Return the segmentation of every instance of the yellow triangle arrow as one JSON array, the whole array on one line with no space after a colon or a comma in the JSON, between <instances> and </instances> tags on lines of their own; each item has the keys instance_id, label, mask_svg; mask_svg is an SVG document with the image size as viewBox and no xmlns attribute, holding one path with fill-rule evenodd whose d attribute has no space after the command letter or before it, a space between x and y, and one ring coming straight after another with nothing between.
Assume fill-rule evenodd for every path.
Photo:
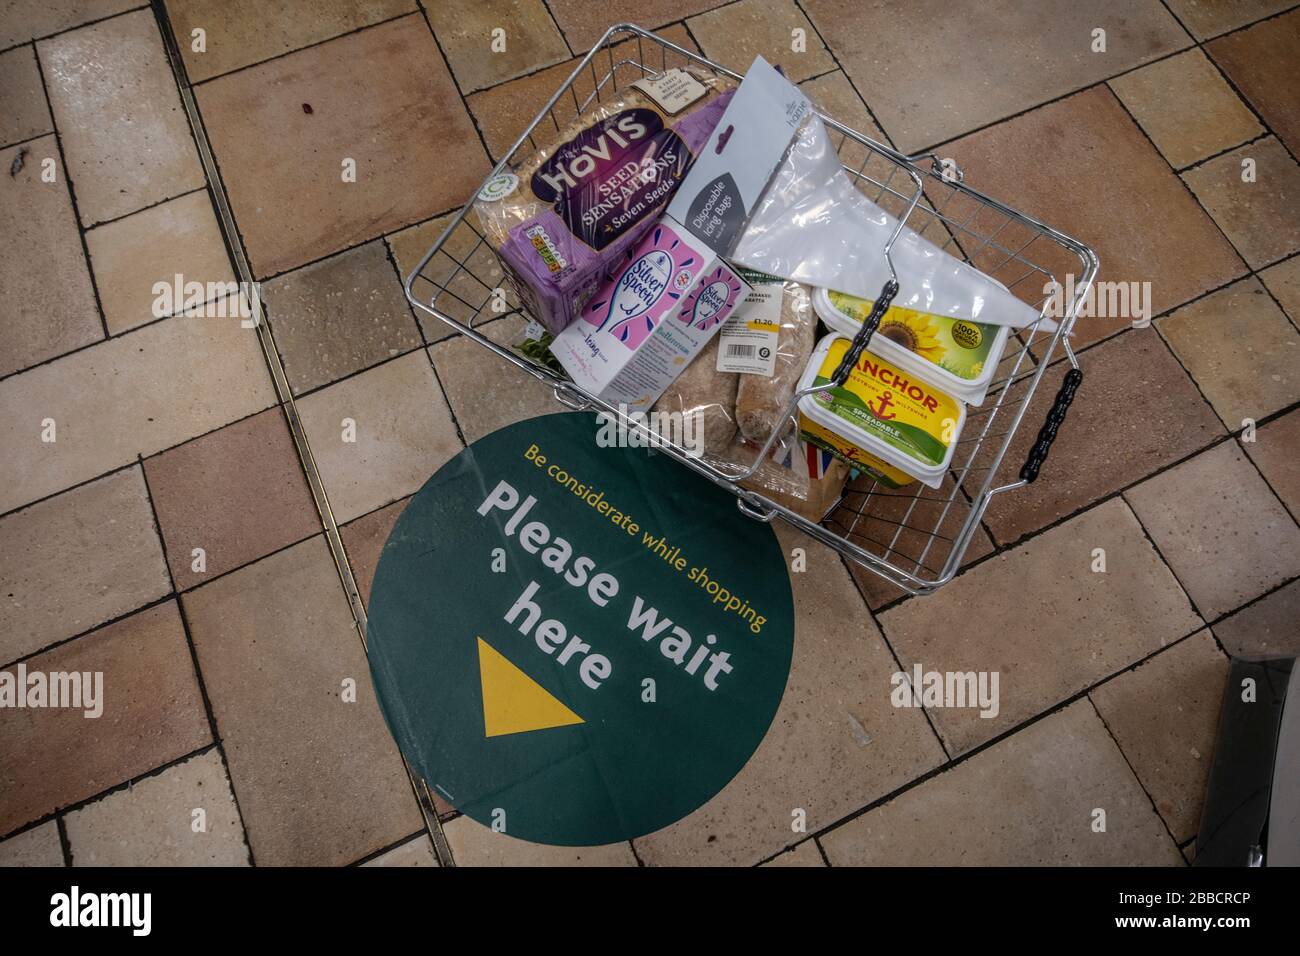
<instances>
[{"instance_id":1,"label":"yellow triangle arrow","mask_svg":"<svg viewBox=\"0 0 1300 956\"><path fill-rule=\"evenodd\" d=\"M479 637L478 642L480 673L483 702L485 737L491 737L583 723L582 719L505 657Z\"/></svg>"}]
</instances>

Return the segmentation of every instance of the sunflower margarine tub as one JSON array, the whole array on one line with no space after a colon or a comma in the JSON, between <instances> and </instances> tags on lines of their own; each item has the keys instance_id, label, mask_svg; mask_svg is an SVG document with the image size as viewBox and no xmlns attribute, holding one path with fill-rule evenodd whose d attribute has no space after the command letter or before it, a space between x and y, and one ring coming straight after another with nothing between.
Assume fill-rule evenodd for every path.
<instances>
[{"instance_id":1,"label":"sunflower margarine tub","mask_svg":"<svg viewBox=\"0 0 1300 956\"><path fill-rule=\"evenodd\" d=\"M1009 327L951 318L895 306L886 311L876 332L868 342L867 349L897 366L931 382L950 395L973 405L982 404L1010 333ZM833 331L852 337L872 310L873 301L820 287L813 293L814 307L818 315Z\"/></svg>"},{"instance_id":2,"label":"sunflower margarine tub","mask_svg":"<svg viewBox=\"0 0 1300 956\"><path fill-rule=\"evenodd\" d=\"M915 478L937 489L950 462L966 416L965 405L923 379L892 364L865 350L843 385L802 397L799 403L801 438L834 454L852 466L869 472L891 487L901 487ZM821 340L798 388L802 389L829 384L852 340L834 332Z\"/></svg>"},{"instance_id":3,"label":"sunflower margarine tub","mask_svg":"<svg viewBox=\"0 0 1300 956\"><path fill-rule=\"evenodd\" d=\"M609 274L572 325L555 337L550 350L577 385L613 405L625 404L631 410L647 410L700 352L748 290L748 284L681 225L665 215Z\"/></svg>"}]
</instances>

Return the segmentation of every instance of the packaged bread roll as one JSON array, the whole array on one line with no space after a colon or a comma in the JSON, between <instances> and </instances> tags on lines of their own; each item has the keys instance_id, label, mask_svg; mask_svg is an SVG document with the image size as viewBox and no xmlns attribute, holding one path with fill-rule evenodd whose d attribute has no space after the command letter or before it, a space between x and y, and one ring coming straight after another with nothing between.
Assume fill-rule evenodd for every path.
<instances>
[{"instance_id":1,"label":"packaged bread roll","mask_svg":"<svg viewBox=\"0 0 1300 956\"><path fill-rule=\"evenodd\" d=\"M781 289L776 347L771 375L752 373L740 375L736 405L736 418L741 435L748 441L762 443L782 424L780 420L796 388L816 344L817 319L812 307L810 289L798 282L776 282L768 285L756 284L756 290L775 292L775 287Z\"/></svg>"},{"instance_id":2,"label":"packaged bread roll","mask_svg":"<svg viewBox=\"0 0 1300 956\"><path fill-rule=\"evenodd\" d=\"M702 436L703 446L699 451L705 459L722 454L736 435L735 408L739 375L733 373L717 371L717 356L719 340L716 335L664 392L655 407L657 411L675 412L695 417L692 427Z\"/></svg>"},{"instance_id":3,"label":"packaged bread roll","mask_svg":"<svg viewBox=\"0 0 1300 956\"><path fill-rule=\"evenodd\" d=\"M658 218L722 115L735 83L698 70L673 69L620 90L614 99L593 106L555 134L554 142L487 181L473 206L488 242L495 248L524 306L554 334L563 330L580 311L608 267L617 261Z\"/></svg>"}]
</instances>

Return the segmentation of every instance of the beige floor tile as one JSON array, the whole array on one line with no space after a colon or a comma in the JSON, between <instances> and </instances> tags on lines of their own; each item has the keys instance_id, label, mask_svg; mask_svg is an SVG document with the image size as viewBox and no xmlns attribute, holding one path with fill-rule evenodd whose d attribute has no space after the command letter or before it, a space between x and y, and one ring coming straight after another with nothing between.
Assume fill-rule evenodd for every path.
<instances>
[{"instance_id":1,"label":"beige floor tile","mask_svg":"<svg viewBox=\"0 0 1300 956\"><path fill-rule=\"evenodd\" d=\"M941 151L959 162L970 185L1037 218L1091 246L1101 259L1099 281L1150 283L1151 316L1158 315L1245 273L1237 253L1105 85L1093 88L959 140ZM1024 253L1037 264L1053 271L1060 282L1070 273L1079 278L1080 260L1039 241ZM1106 317L1080 317L1074 332L1076 349L1128 326L1135 316ZM980 213L971 227L986 234L999 225L1003 217ZM1027 270L1017 264L994 274L1012 285ZM1039 276L1016 288L1040 298L1044 286ZM1014 251L1023 240L1013 227L998 237ZM992 269L1005 253L977 257L977 265ZM956 202L949 212L960 221L969 209ZM1055 158L1051 165L1040 161L1046 147Z\"/></svg>"},{"instance_id":2,"label":"beige floor tile","mask_svg":"<svg viewBox=\"0 0 1300 956\"><path fill-rule=\"evenodd\" d=\"M494 831L467 817L460 816L443 826L454 859L459 866L561 867L566 866L636 866L637 862L628 842L592 847L573 847L553 846L528 842Z\"/></svg>"},{"instance_id":3,"label":"beige floor tile","mask_svg":"<svg viewBox=\"0 0 1300 956\"><path fill-rule=\"evenodd\" d=\"M835 62L812 26L793 0L741 0L689 19L687 24L708 58L743 75L759 55L783 69L786 76L796 83L835 68Z\"/></svg>"},{"instance_id":4,"label":"beige floor tile","mask_svg":"<svg viewBox=\"0 0 1300 956\"><path fill-rule=\"evenodd\" d=\"M135 466L38 503L0 519L0 579L3 583L5 628L0 633L0 661L9 662L89 629L167 594L171 588L141 470Z\"/></svg>"},{"instance_id":5,"label":"beige floor tile","mask_svg":"<svg viewBox=\"0 0 1300 956\"><path fill-rule=\"evenodd\" d=\"M1290 316L1294 324L1300 324L1300 256L1296 256L1260 272L1259 276L1271 293L1275 296L1285 312Z\"/></svg>"},{"instance_id":6,"label":"beige floor tile","mask_svg":"<svg viewBox=\"0 0 1300 956\"><path fill-rule=\"evenodd\" d=\"M372 369L303 398L296 403L337 521L346 522L414 492L444 463L460 451L462 446L426 354L419 350ZM355 423L355 441L345 441L345 418Z\"/></svg>"},{"instance_id":7,"label":"beige floor tile","mask_svg":"<svg viewBox=\"0 0 1300 956\"><path fill-rule=\"evenodd\" d=\"M416 0L297 0L293 3L267 3L262 0L166 0L167 12L178 38L190 37L195 29L205 30L206 49L201 52L194 51L191 43L180 43L188 77L194 83L298 49L368 25L412 11L416 8Z\"/></svg>"},{"instance_id":8,"label":"beige floor tile","mask_svg":"<svg viewBox=\"0 0 1300 956\"><path fill-rule=\"evenodd\" d=\"M912 153L1191 44L1185 33L1159 3L1103 0L1087 5L1058 0L1029 4L1000 0L975 7L955 7L944 0L924 0L900 6L860 4L854 0L807 0L803 6L859 89L864 90L881 123L902 149ZM1107 29L1107 53L1091 52L1093 28Z\"/></svg>"},{"instance_id":9,"label":"beige floor tile","mask_svg":"<svg viewBox=\"0 0 1300 956\"><path fill-rule=\"evenodd\" d=\"M981 717L977 708L930 708L930 716L954 754L972 749L1201 626L1181 587L1144 536L1142 528L1122 500L1111 500L965 573L930 597L911 599L881 614L881 625L906 671L919 664L925 672L987 672L999 674L999 712L994 718ZM1094 550L1105 549L1105 573L1093 572Z\"/></svg>"},{"instance_id":10,"label":"beige floor tile","mask_svg":"<svg viewBox=\"0 0 1300 956\"><path fill-rule=\"evenodd\" d=\"M569 58L570 51L542 0L442 0L428 7L430 22L462 92L467 93L489 87Z\"/></svg>"},{"instance_id":11,"label":"beige floor tile","mask_svg":"<svg viewBox=\"0 0 1300 956\"><path fill-rule=\"evenodd\" d=\"M20 47L0 54L0 147L52 132L52 124L38 67L32 48Z\"/></svg>"},{"instance_id":12,"label":"beige floor tile","mask_svg":"<svg viewBox=\"0 0 1300 956\"><path fill-rule=\"evenodd\" d=\"M432 360L465 440L470 443L509 424L536 416L566 411L566 407L555 400L551 386L527 372L512 365L477 342L465 336L457 337L430 347ZM482 325L481 332L496 344L509 348L520 338L525 322L520 316L512 316Z\"/></svg>"},{"instance_id":13,"label":"beige floor tile","mask_svg":"<svg viewBox=\"0 0 1300 956\"><path fill-rule=\"evenodd\" d=\"M548 5L575 52L583 56L601 37L609 26L617 23L630 22L649 30L655 30L665 24L720 5L720 0L548 0Z\"/></svg>"},{"instance_id":14,"label":"beige floor tile","mask_svg":"<svg viewBox=\"0 0 1300 956\"><path fill-rule=\"evenodd\" d=\"M1271 15L1292 5L1290 0L1166 0L1168 7L1198 40L1205 40Z\"/></svg>"},{"instance_id":15,"label":"beige floor tile","mask_svg":"<svg viewBox=\"0 0 1300 956\"><path fill-rule=\"evenodd\" d=\"M1235 442L1226 442L1124 493L1150 536L1208 621L1236 608L1300 572L1300 530Z\"/></svg>"},{"instance_id":16,"label":"beige floor tile","mask_svg":"<svg viewBox=\"0 0 1300 956\"><path fill-rule=\"evenodd\" d=\"M394 744L385 727L376 702L365 656L325 541L318 536L192 591L182 598L252 850L258 865L341 865L357 860L421 828L421 817ZM356 702L344 702L344 680L355 681Z\"/></svg>"},{"instance_id":17,"label":"beige floor tile","mask_svg":"<svg viewBox=\"0 0 1300 956\"><path fill-rule=\"evenodd\" d=\"M1300 150L1300 72L1293 67L1300 50L1300 10L1292 9L1283 15L1260 23L1207 44L1206 50L1294 155Z\"/></svg>"},{"instance_id":18,"label":"beige floor tile","mask_svg":"<svg viewBox=\"0 0 1300 956\"><path fill-rule=\"evenodd\" d=\"M320 532L321 522L281 407L273 407L145 460L144 470L175 586L181 591ZM202 549L202 570L196 570L196 549Z\"/></svg>"},{"instance_id":19,"label":"beige floor tile","mask_svg":"<svg viewBox=\"0 0 1300 956\"><path fill-rule=\"evenodd\" d=\"M494 160L501 159L574 70L580 59L574 59L496 87L467 96L466 100ZM634 61L644 56L654 68L682 66L684 59L674 53L662 61L659 51L647 42L625 41L612 50L615 64L628 60ZM555 123L545 119L531 144L526 141L518 159L536 149L552 145L554 131L574 117L575 105L567 95L555 107ZM602 99L610 94L613 81L607 80L610 67L609 54L603 53L593 62L595 77L590 69L580 74L573 88L580 103L594 91L596 79L602 80ZM677 45L692 51L698 49L683 26L675 25L655 32ZM614 79L620 89L641 76L640 70L630 65L616 71ZM586 47L603 33L606 23L623 22L617 19L606 20L611 3L601 2L601 11L591 29L599 30ZM650 29L651 20L636 15L630 21ZM564 27L566 22L561 9L552 2L551 7ZM639 3L638 7L644 10L647 4Z\"/></svg>"},{"instance_id":20,"label":"beige floor tile","mask_svg":"<svg viewBox=\"0 0 1300 956\"><path fill-rule=\"evenodd\" d=\"M1133 670L1125 672L1090 692L1095 706L1177 842L1181 844L1196 835L1202 802L1214 751L1215 735L1229 664L1208 629L1156 655Z\"/></svg>"},{"instance_id":21,"label":"beige floor tile","mask_svg":"<svg viewBox=\"0 0 1300 956\"><path fill-rule=\"evenodd\" d=\"M0 798L0 834L57 810L87 799L212 743L211 734L181 618L174 601L168 601L26 660L27 673L77 672L102 673L102 715L87 719L83 708L0 708Z\"/></svg>"},{"instance_id":22,"label":"beige floor tile","mask_svg":"<svg viewBox=\"0 0 1300 956\"><path fill-rule=\"evenodd\" d=\"M1083 699L820 838L831 865L1097 866L1182 865L1177 849L1091 704ZM1105 832L1093 831L1098 809L1105 811Z\"/></svg>"},{"instance_id":23,"label":"beige floor tile","mask_svg":"<svg viewBox=\"0 0 1300 956\"><path fill-rule=\"evenodd\" d=\"M411 289L415 296L461 324L478 326L480 313L491 316L484 306L497 288L506 288L504 300L511 309L517 305L517 298L507 286L498 260L475 226L463 221L440 246L440 250L421 271ZM388 236L387 240L404 283L454 219L454 214L448 214ZM456 330L438 318L418 308L415 313L427 341L436 342L456 334Z\"/></svg>"},{"instance_id":24,"label":"beige floor tile","mask_svg":"<svg viewBox=\"0 0 1300 956\"><path fill-rule=\"evenodd\" d=\"M121 216L204 185L204 175L152 12L143 9L41 42L37 46L53 112L61 137L83 222L86 226Z\"/></svg>"},{"instance_id":25,"label":"beige floor tile","mask_svg":"<svg viewBox=\"0 0 1300 956\"><path fill-rule=\"evenodd\" d=\"M200 190L87 231L86 241L109 333L116 334L184 309L191 296L184 289L186 283L197 282L204 286L203 302L215 301L229 294L235 278L207 191ZM182 296L159 294L154 285L161 282L175 290L177 275L181 276Z\"/></svg>"},{"instance_id":26,"label":"beige floor tile","mask_svg":"<svg viewBox=\"0 0 1300 956\"><path fill-rule=\"evenodd\" d=\"M1236 612L1215 625L1213 632L1230 656L1258 659L1300 656L1300 630L1295 626L1300 617L1300 581L1294 581Z\"/></svg>"},{"instance_id":27,"label":"beige floor tile","mask_svg":"<svg viewBox=\"0 0 1300 956\"><path fill-rule=\"evenodd\" d=\"M298 395L416 348L423 343L383 242L377 240L286 274L264 284L262 290L275 338L291 388Z\"/></svg>"},{"instance_id":28,"label":"beige floor tile","mask_svg":"<svg viewBox=\"0 0 1300 956\"><path fill-rule=\"evenodd\" d=\"M810 97L817 108L841 123L881 143L888 145L888 139L872 118L866 105L856 91L843 71L837 70L798 84L802 91ZM840 152L842 162L848 162L842 146Z\"/></svg>"},{"instance_id":29,"label":"beige floor tile","mask_svg":"<svg viewBox=\"0 0 1300 956\"><path fill-rule=\"evenodd\" d=\"M1300 396L1300 335L1256 278L1247 278L1186 306L1157 321L1157 325L1179 359L1230 430L1242 429L1245 419L1258 420L1294 403Z\"/></svg>"},{"instance_id":30,"label":"beige floor tile","mask_svg":"<svg viewBox=\"0 0 1300 956\"><path fill-rule=\"evenodd\" d=\"M362 600L368 603L370 590L383 548L397 520L404 510L409 499L403 499L357 519L340 528L340 533Z\"/></svg>"},{"instance_id":31,"label":"beige floor tile","mask_svg":"<svg viewBox=\"0 0 1300 956\"><path fill-rule=\"evenodd\" d=\"M1203 448L1226 434L1226 430L1154 328L1126 331L1079 356L1084 378L1036 483L993 498L983 519L997 541L1003 545L1067 516L1148 475ZM1061 362L1048 369L1005 456L998 481L1014 481L1054 401L1068 364ZM976 462L984 467L994 444ZM993 431L1002 430L996 418ZM1012 392L1007 401L1020 397Z\"/></svg>"},{"instance_id":32,"label":"beige floor tile","mask_svg":"<svg viewBox=\"0 0 1300 956\"><path fill-rule=\"evenodd\" d=\"M1296 410L1258 429L1253 442L1243 442L1242 446L1250 456L1265 478L1294 516L1300 515L1300 410Z\"/></svg>"},{"instance_id":33,"label":"beige floor tile","mask_svg":"<svg viewBox=\"0 0 1300 956\"><path fill-rule=\"evenodd\" d=\"M40 2L17 1L6 4L4 18L0 22L0 48L5 48L33 39L69 29L92 20L110 16L140 5L138 0L44 0Z\"/></svg>"},{"instance_id":34,"label":"beige floor tile","mask_svg":"<svg viewBox=\"0 0 1300 956\"><path fill-rule=\"evenodd\" d=\"M792 829L796 809L805 811L806 833L815 832L928 771L946 759L940 746L919 710L894 708L890 703L891 677L897 667L837 554L779 523L775 527L785 553L796 547L806 548L808 570L792 575L796 619L795 652L784 697L769 732L748 764L716 797L680 822L636 841L639 857L649 865L757 863L802 837Z\"/></svg>"},{"instance_id":35,"label":"beige floor tile","mask_svg":"<svg viewBox=\"0 0 1300 956\"><path fill-rule=\"evenodd\" d=\"M240 329L240 320L176 317L142 328L0 382L0 445L8 450L0 460L0 512L7 511L216 428L273 404L276 399L254 329ZM41 442L42 420L54 419L56 442Z\"/></svg>"},{"instance_id":36,"label":"beige floor tile","mask_svg":"<svg viewBox=\"0 0 1300 956\"><path fill-rule=\"evenodd\" d=\"M202 84L196 93L255 275L276 274L440 213L467 200L489 168L483 149L423 17L413 14ZM346 160L355 163L355 182L344 181Z\"/></svg>"},{"instance_id":37,"label":"beige floor tile","mask_svg":"<svg viewBox=\"0 0 1300 956\"><path fill-rule=\"evenodd\" d=\"M65 865L56 822L52 820L0 842L0 867L61 867Z\"/></svg>"},{"instance_id":38,"label":"beige floor tile","mask_svg":"<svg viewBox=\"0 0 1300 956\"><path fill-rule=\"evenodd\" d=\"M1256 137L1265 132L1250 110L1230 88L1220 73L1200 50L1190 50L1111 80L1109 84L1173 167L1180 168Z\"/></svg>"},{"instance_id":39,"label":"beige floor tile","mask_svg":"<svg viewBox=\"0 0 1300 956\"><path fill-rule=\"evenodd\" d=\"M74 866L245 866L250 864L239 815L219 752L214 748L66 815L65 824Z\"/></svg>"},{"instance_id":40,"label":"beige floor tile","mask_svg":"<svg viewBox=\"0 0 1300 956\"><path fill-rule=\"evenodd\" d=\"M435 867L439 865L428 837L421 835L393 849L362 865L369 867Z\"/></svg>"},{"instance_id":41,"label":"beige floor tile","mask_svg":"<svg viewBox=\"0 0 1300 956\"><path fill-rule=\"evenodd\" d=\"M20 147L0 150L0 170L8 174L19 153L25 151L22 168L14 175L0 175L0 234L5 236L9 251L0 262L0 285L12 306L0 328L0 377L100 340L104 334L55 136L46 136ZM50 159L58 181L50 184L42 181L43 162Z\"/></svg>"},{"instance_id":42,"label":"beige floor tile","mask_svg":"<svg viewBox=\"0 0 1300 956\"><path fill-rule=\"evenodd\" d=\"M1300 249L1300 168L1275 137L1268 137L1211 160L1183 174L1183 179L1252 268L1262 267ZM1243 182L1243 163L1253 159L1255 181Z\"/></svg>"},{"instance_id":43,"label":"beige floor tile","mask_svg":"<svg viewBox=\"0 0 1300 956\"><path fill-rule=\"evenodd\" d=\"M782 853L771 860L763 864L764 866L785 867L823 867L827 865L820 852L814 840L810 839L800 844L793 849Z\"/></svg>"}]
</instances>

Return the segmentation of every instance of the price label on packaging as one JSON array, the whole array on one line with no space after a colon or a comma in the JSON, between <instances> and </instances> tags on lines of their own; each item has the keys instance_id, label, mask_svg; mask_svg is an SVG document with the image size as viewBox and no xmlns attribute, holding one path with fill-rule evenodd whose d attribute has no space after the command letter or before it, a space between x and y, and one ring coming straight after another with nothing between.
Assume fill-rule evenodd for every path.
<instances>
[{"instance_id":1,"label":"price label on packaging","mask_svg":"<svg viewBox=\"0 0 1300 956\"><path fill-rule=\"evenodd\" d=\"M706 87L684 70L677 67L666 71L657 77L640 79L631 85L646 94L667 114L674 115L693 103L706 93Z\"/></svg>"},{"instance_id":2,"label":"price label on packaging","mask_svg":"<svg viewBox=\"0 0 1300 956\"><path fill-rule=\"evenodd\" d=\"M780 325L780 314L783 290L780 283L754 286L744 301L724 323L720 330L717 371L772 376L774 372Z\"/></svg>"}]
</instances>

